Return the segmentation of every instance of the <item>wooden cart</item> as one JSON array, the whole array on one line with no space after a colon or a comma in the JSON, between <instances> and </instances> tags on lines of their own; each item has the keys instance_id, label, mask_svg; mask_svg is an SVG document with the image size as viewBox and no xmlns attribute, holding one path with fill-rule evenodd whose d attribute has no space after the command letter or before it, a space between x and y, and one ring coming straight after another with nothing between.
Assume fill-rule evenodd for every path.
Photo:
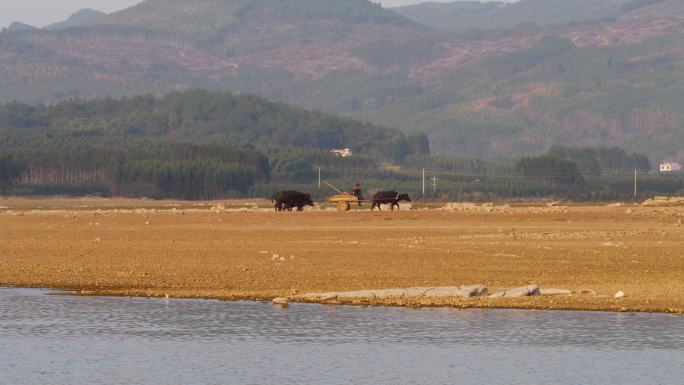
<instances>
[{"instance_id":1,"label":"wooden cart","mask_svg":"<svg viewBox=\"0 0 684 385\"><path fill-rule=\"evenodd\" d=\"M337 210L340 211L349 211L351 208L351 204L356 203L363 202L358 200L357 196L351 194L345 193L340 193L342 194L334 195L329 197L329 202L336 204Z\"/></svg>"},{"instance_id":2,"label":"wooden cart","mask_svg":"<svg viewBox=\"0 0 684 385\"><path fill-rule=\"evenodd\" d=\"M326 181L323 182L334 190L338 192L338 195L333 195L328 198L329 202L335 204L338 211L349 211L351 208L351 204L360 204L364 200L359 200L358 197L349 193L341 191L341 190Z\"/></svg>"}]
</instances>

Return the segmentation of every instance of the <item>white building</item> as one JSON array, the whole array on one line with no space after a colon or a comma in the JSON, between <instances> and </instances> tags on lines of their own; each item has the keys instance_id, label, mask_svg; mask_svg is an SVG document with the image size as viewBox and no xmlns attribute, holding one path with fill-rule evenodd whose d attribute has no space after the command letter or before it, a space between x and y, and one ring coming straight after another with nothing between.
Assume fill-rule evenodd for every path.
<instances>
[{"instance_id":1,"label":"white building","mask_svg":"<svg viewBox=\"0 0 684 385\"><path fill-rule=\"evenodd\" d=\"M681 171L682 169L682 165L676 162L665 162L660 165L660 172L672 172Z\"/></svg>"},{"instance_id":2,"label":"white building","mask_svg":"<svg viewBox=\"0 0 684 385\"><path fill-rule=\"evenodd\" d=\"M347 157L351 157L352 155L353 154L351 149L347 148L343 149L334 149L330 151L334 155L346 158Z\"/></svg>"}]
</instances>

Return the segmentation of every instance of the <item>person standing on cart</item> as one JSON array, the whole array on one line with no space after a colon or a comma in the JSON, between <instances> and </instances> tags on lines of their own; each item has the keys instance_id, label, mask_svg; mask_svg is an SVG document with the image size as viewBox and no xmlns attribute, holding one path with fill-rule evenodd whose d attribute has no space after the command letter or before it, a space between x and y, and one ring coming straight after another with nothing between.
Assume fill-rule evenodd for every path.
<instances>
[{"instance_id":1,"label":"person standing on cart","mask_svg":"<svg viewBox=\"0 0 684 385\"><path fill-rule=\"evenodd\" d=\"M361 186L359 183L357 183L354 188L352 192L352 195L356 196L356 197L359 202L359 206L361 206L361 202L363 199L362 191Z\"/></svg>"}]
</instances>

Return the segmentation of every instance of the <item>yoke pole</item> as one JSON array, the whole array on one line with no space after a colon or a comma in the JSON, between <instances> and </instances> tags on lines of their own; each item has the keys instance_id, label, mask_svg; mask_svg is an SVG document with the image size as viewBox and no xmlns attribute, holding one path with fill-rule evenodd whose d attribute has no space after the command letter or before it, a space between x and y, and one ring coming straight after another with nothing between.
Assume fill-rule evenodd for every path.
<instances>
[{"instance_id":1,"label":"yoke pole","mask_svg":"<svg viewBox=\"0 0 684 385\"><path fill-rule=\"evenodd\" d=\"M336 191L340 194L344 194L345 193L333 185L326 181L323 181L326 185L330 187Z\"/></svg>"}]
</instances>

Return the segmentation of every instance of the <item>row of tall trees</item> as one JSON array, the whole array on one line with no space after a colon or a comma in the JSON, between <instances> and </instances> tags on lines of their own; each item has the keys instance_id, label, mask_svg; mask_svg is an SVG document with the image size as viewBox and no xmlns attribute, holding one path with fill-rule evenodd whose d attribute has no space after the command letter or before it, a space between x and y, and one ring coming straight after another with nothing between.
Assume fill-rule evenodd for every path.
<instances>
[{"instance_id":1,"label":"row of tall trees","mask_svg":"<svg viewBox=\"0 0 684 385\"><path fill-rule=\"evenodd\" d=\"M127 143L121 142L94 145L72 144L39 148L25 147L11 149L9 154L0 157L0 184L5 191L13 185L21 185L24 191L67 193L71 191L115 194L126 196L159 198L206 199L218 199L247 193L256 182L267 182L270 178L268 159L253 150L227 145L202 145L147 141Z\"/></svg>"},{"instance_id":2,"label":"row of tall trees","mask_svg":"<svg viewBox=\"0 0 684 385\"><path fill-rule=\"evenodd\" d=\"M0 154L0 192L4 192L8 187L19 179L21 175L23 168L22 166L13 156L5 154Z\"/></svg>"}]
</instances>

